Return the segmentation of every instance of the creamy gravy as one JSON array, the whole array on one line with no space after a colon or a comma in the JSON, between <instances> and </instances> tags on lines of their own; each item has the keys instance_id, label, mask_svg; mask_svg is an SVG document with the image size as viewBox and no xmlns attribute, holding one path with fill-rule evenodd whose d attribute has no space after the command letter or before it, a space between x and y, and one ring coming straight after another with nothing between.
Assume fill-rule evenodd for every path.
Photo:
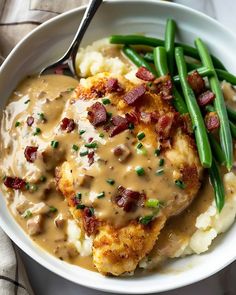
<instances>
[{"instance_id":1,"label":"creamy gravy","mask_svg":"<svg viewBox=\"0 0 236 295\"><path fill-rule=\"evenodd\" d=\"M42 228L40 234L32 235L32 239L40 246L61 259L94 270L91 257L81 257L67 241L66 224L67 220L71 218L66 202L61 194L56 190L55 179L55 168L66 160L70 163L74 174L76 192L82 193L84 205L94 207L96 215L101 219L108 220L116 226L122 226L132 219L152 214L153 209L143 207L131 213L125 213L122 208L114 207L110 197L116 193L116 186L111 185L105 181L111 179L123 186L138 192L144 191L148 198L157 199L168 204L182 191L174 183L172 168L165 159L165 174L155 175L156 170L161 168L159 163L161 158L154 155L154 148L145 137L142 142L146 151L146 155L137 155L137 138L130 131L126 131L108 140L106 135L101 137L102 127L95 130L92 125L88 123L86 110L94 101L88 101L76 100L73 89L77 87L78 81L66 76L52 75L38 78L31 77L22 82L12 95L4 112L1 125L0 160L0 168L1 178L8 176L23 178L27 181L27 190L9 190L2 184L1 189L6 197L11 211L18 223L22 226L24 230L28 231L27 223L33 215L43 215ZM213 198L213 193L210 185L207 181L200 193L200 198L196 198L191 207L182 214L170 220L160 237L159 250L164 249L174 233L183 239L192 234L196 217L206 208ZM129 159L124 165L112 156L114 148L121 143L126 143L131 152ZM81 152L89 150L83 146L91 140L99 145L95 154L95 161L94 165L89 166L87 158L79 156ZM60 130L60 122L65 117L74 119L77 125L76 132L67 133ZM30 163L25 160L24 152L25 146L38 146L37 157L34 163ZM83 179L84 174L91 176L93 180L89 188L82 188L78 185ZM136 166L144 167L145 175L141 177L134 173ZM27 126L26 121L30 115L34 118L33 126ZM106 105L107 112L118 113L112 105ZM52 147L52 141L59 143L57 148ZM103 192L106 197L98 198L96 197ZM61 221L60 226L55 225L59 217ZM73 145L77 146L79 150L74 149ZM86 131L81 135L82 130Z\"/></svg>"}]
</instances>

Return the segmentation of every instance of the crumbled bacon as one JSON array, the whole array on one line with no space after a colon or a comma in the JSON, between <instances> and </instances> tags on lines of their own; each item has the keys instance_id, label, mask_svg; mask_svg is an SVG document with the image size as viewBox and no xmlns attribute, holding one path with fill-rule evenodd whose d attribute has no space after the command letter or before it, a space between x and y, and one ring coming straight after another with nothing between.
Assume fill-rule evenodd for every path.
<instances>
[{"instance_id":1,"label":"crumbled bacon","mask_svg":"<svg viewBox=\"0 0 236 295\"><path fill-rule=\"evenodd\" d=\"M115 198L115 202L119 207L123 208L123 210L127 212L133 211L137 208L136 207L142 204L144 199L144 195L139 193L140 192L133 191L129 189L124 188L123 186L119 186L118 189L118 194Z\"/></svg>"},{"instance_id":2,"label":"crumbled bacon","mask_svg":"<svg viewBox=\"0 0 236 295\"><path fill-rule=\"evenodd\" d=\"M36 160L37 156L37 153L38 147L30 146L26 146L25 151L24 149L24 154L27 161L32 163Z\"/></svg>"},{"instance_id":3,"label":"crumbled bacon","mask_svg":"<svg viewBox=\"0 0 236 295\"><path fill-rule=\"evenodd\" d=\"M163 115L158 119L158 123L156 125L156 131L160 138L163 139L168 139L170 135L172 126L174 121L175 115L174 113L168 113L164 115Z\"/></svg>"},{"instance_id":4,"label":"crumbled bacon","mask_svg":"<svg viewBox=\"0 0 236 295\"><path fill-rule=\"evenodd\" d=\"M88 153L87 158L88 156L88 162L90 167L94 162L94 154L95 154L93 150L92 152Z\"/></svg>"},{"instance_id":5,"label":"crumbled bacon","mask_svg":"<svg viewBox=\"0 0 236 295\"><path fill-rule=\"evenodd\" d=\"M140 119L139 113L134 111L129 112L131 113L126 113L125 116L128 122L130 123L134 123L134 124L139 122L139 117Z\"/></svg>"},{"instance_id":6,"label":"crumbled bacon","mask_svg":"<svg viewBox=\"0 0 236 295\"><path fill-rule=\"evenodd\" d=\"M16 177L15 178L11 177L6 177L4 181L4 185L9 188L16 190L19 190L24 188L26 184L26 183L23 179Z\"/></svg>"},{"instance_id":7,"label":"crumbled bacon","mask_svg":"<svg viewBox=\"0 0 236 295\"><path fill-rule=\"evenodd\" d=\"M122 92L123 90L123 89L120 85L118 81L118 79L114 78L109 78L106 84L106 88L108 92Z\"/></svg>"},{"instance_id":8,"label":"crumbled bacon","mask_svg":"<svg viewBox=\"0 0 236 295\"><path fill-rule=\"evenodd\" d=\"M96 233L98 224L98 220L96 218L92 213L90 209L87 207L83 210L82 214L83 226L85 231L88 235L89 236L95 233Z\"/></svg>"},{"instance_id":9,"label":"crumbled bacon","mask_svg":"<svg viewBox=\"0 0 236 295\"><path fill-rule=\"evenodd\" d=\"M183 114L179 117L180 125L180 126L185 133L192 134L193 132L191 119L189 114Z\"/></svg>"},{"instance_id":10,"label":"crumbled bacon","mask_svg":"<svg viewBox=\"0 0 236 295\"><path fill-rule=\"evenodd\" d=\"M110 137L112 137L118 134L127 129L128 129L129 123L126 118L125 118L121 116L117 115L117 116L112 117L111 121L114 126L111 129Z\"/></svg>"},{"instance_id":11,"label":"crumbled bacon","mask_svg":"<svg viewBox=\"0 0 236 295\"><path fill-rule=\"evenodd\" d=\"M144 85L140 85L136 86L124 95L124 97L123 97L125 101L128 105L134 105L142 98L146 91L146 89Z\"/></svg>"},{"instance_id":12,"label":"crumbled bacon","mask_svg":"<svg viewBox=\"0 0 236 295\"><path fill-rule=\"evenodd\" d=\"M139 68L136 74L136 77L142 80L147 81L152 81L156 78L155 77L146 67L143 66Z\"/></svg>"},{"instance_id":13,"label":"crumbled bacon","mask_svg":"<svg viewBox=\"0 0 236 295\"><path fill-rule=\"evenodd\" d=\"M161 95L161 97L165 100L169 100L173 98L173 84L169 75L167 75L162 77L161 77L157 79L154 81L156 88L156 92Z\"/></svg>"},{"instance_id":14,"label":"crumbled bacon","mask_svg":"<svg viewBox=\"0 0 236 295\"><path fill-rule=\"evenodd\" d=\"M218 128L219 128L220 124L219 118L216 112L210 112L206 114L205 118L205 122L206 126L209 131L212 131Z\"/></svg>"},{"instance_id":15,"label":"crumbled bacon","mask_svg":"<svg viewBox=\"0 0 236 295\"><path fill-rule=\"evenodd\" d=\"M140 121L141 121L146 124L155 123L157 123L158 120L157 115L155 112L141 112L140 115Z\"/></svg>"},{"instance_id":16,"label":"crumbled bacon","mask_svg":"<svg viewBox=\"0 0 236 295\"><path fill-rule=\"evenodd\" d=\"M208 90L202 93L197 97L198 103L201 106L205 106L211 103L212 103L215 98L215 94L212 92Z\"/></svg>"},{"instance_id":17,"label":"crumbled bacon","mask_svg":"<svg viewBox=\"0 0 236 295\"><path fill-rule=\"evenodd\" d=\"M27 118L27 122L26 120L28 127L29 125L29 127L33 125L34 121L34 117L30 116L28 117Z\"/></svg>"},{"instance_id":18,"label":"crumbled bacon","mask_svg":"<svg viewBox=\"0 0 236 295\"><path fill-rule=\"evenodd\" d=\"M192 72L194 73L189 74L187 78L188 82L195 93L197 95L198 95L205 91L205 83L203 79L199 74L197 71Z\"/></svg>"},{"instance_id":19,"label":"crumbled bacon","mask_svg":"<svg viewBox=\"0 0 236 295\"><path fill-rule=\"evenodd\" d=\"M89 106L88 113L88 118L91 124L95 126L98 126L106 123L107 119L107 114L106 109L102 103L98 102L95 102L90 108Z\"/></svg>"},{"instance_id":20,"label":"crumbled bacon","mask_svg":"<svg viewBox=\"0 0 236 295\"><path fill-rule=\"evenodd\" d=\"M64 117L66 118L63 118L60 124L60 126L62 130L67 132L68 133L72 132L75 128L75 123L73 119L71 119Z\"/></svg>"}]
</instances>

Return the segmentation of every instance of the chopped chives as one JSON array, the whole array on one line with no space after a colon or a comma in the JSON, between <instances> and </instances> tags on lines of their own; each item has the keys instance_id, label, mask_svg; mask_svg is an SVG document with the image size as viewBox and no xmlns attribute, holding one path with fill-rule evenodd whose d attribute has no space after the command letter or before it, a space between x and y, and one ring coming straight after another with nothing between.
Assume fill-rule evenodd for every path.
<instances>
[{"instance_id":1,"label":"chopped chives","mask_svg":"<svg viewBox=\"0 0 236 295\"><path fill-rule=\"evenodd\" d=\"M15 128L16 127L20 126L20 122L18 120L15 124Z\"/></svg>"},{"instance_id":2,"label":"chopped chives","mask_svg":"<svg viewBox=\"0 0 236 295\"><path fill-rule=\"evenodd\" d=\"M50 211L54 213L58 211L58 209L56 207L52 206L50 206Z\"/></svg>"},{"instance_id":3,"label":"chopped chives","mask_svg":"<svg viewBox=\"0 0 236 295\"><path fill-rule=\"evenodd\" d=\"M85 205L81 204L79 204L75 207L78 209L84 209L85 207Z\"/></svg>"},{"instance_id":4,"label":"chopped chives","mask_svg":"<svg viewBox=\"0 0 236 295\"><path fill-rule=\"evenodd\" d=\"M80 156L82 157L88 155L88 150L82 152L80 152Z\"/></svg>"},{"instance_id":5,"label":"chopped chives","mask_svg":"<svg viewBox=\"0 0 236 295\"><path fill-rule=\"evenodd\" d=\"M24 218L29 218L33 215L31 211L29 210L27 210L24 215Z\"/></svg>"},{"instance_id":6,"label":"chopped chives","mask_svg":"<svg viewBox=\"0 0 236 295\"><path fill-rule=\"evenodd\" d=\"M82 198L82 193L77 193L76 195L76 199L81 200Z\"/></svg>"},{"instance_id":7,"label":"chopped chives","mask_svg":"<svg viewBox=\"0 0 236 295\"><path fill-rule=\"evenodd\" d=\"M153 215L146 215L148 216L140 217L139 219L139 223L144 224L142 225L147 225L148 223L152 221L153 217Z\"/></svg>"},{"instance_id":8,"label":"chopped chives","mask_svg":"<svg viewBox=\"0 0 236 295\"><path fill-rule=\"evenodd\" d=\"M41 133L41 129L37 127L35 130L36 131L32 134L35 136L40 134Z\"/></svg>"},{"instance_id":9,"label":"chopped chives","mask_svg":"<svg viewBox=\"0 0 236 295\"><path fill-rule=\"evenodd\" d=\"M142 143L138 143L137 148L138 149L142 148L143 146L143 144Z\"/></svg>"},{"instance_id":10,"label":"chopped chives","mask_svg":"<svg viewBox=\"0 0 236 295\"><path fill-rule=\"evenodd\" d=\"M73 144L72 147L72 148L74 151L78 151L79 148L78 145Z\"/></svg>"},{"instance_id":11,"label":"chopped chives","mask_svg":"<svg viewBox=\"0 0 236 295\"><path fill-rule=\"evenodd\" d=\"M104 138L104 133L100 133L99 136L100 138Z\"/></svg>"},{"instance_id":12,"label":"chopped chives","mask_svg":"<svg viewBox=\"0 0 236 295\"><path fill-rule=\"evenodd\" d=\"M141 148L137 148L136 153L137 151L137 154L143 155L147 155L147 150L143 147Z\"/></svg>"},{"instance_id":13,"label":"chopped chives","mask_svg":"<svg viewBox=\"0 0 236 295\"><path fill-rule=\"evenodd\" d=\"M140 132L137 134L137 138L140 140L141 140L145 137L145 133L144 132Z\"/></svg>"},{"instance_id":14,"label":"chopped chives","mask_svg":"<svg viewBox=\"0 0 236 295\"><path fill-rule=\"evenodd\" d=\"M157 174L158 176L163 174L164 173L164 169L162 168L160 169L159 169L155 172L156 176Z\"/></svg>"},{"instance_id":15,"label":"chopped chives","mask_svg":"<svg viewBox=\"0 0 236 295\"><path fill-rule=\"evenodd\" d=\"M91 142L93 143L89 143L85 144L85 147L90 148L97 148L98 146L99 145L95 142Z\"/></svg>"},{"instance_id":16,"label":"chopped chives","mask_svg":"<svg viewBox=\"0 0 236 295\"><path fill-rule=\"evenodd\" d=\"M148 199L147 201L146 199L145 205L146 207L151 208L158 208L159 206L159 200L155 199Z\"/></svg>"},{"instance_id":17,"label":"chopped chives","mask_svg":"<svg viewBox=\"0 0 236 295\"><path fill-rule=\"evenodd\" d=\"M162 157L159 161L159 165L160 167L164 165L165 161Z\"/></svg>"},{"instance_id":18,"label":"chopped chives","mask_svg":"<svg viewBox=\"0 0 236 295\"><path fill-rule=\"evenodd\" d=\"M55 149L58 147L59 143L58 141L51 141L51 146Z\"/></svg>"},{"instance_id":19,"label":"chopped chives","mask_svg":"<svg viewBox=\"0 0 236 295\"><path fill-rule=\"evenodd\" d=\"M135 170L138 176L141 176L145 174L145 172L143 168L144 167L138 166L135 168Z\"/></svg>"},{"instance_id":20,"label":"chopped chives","mask_svg":"<svg viewBox=\"0 0 236 295\"><path fill-rule=\"evenodd\" d=\"M128 125L128 129L131 130L135 129L134 128L134 124L133 123L129 123Z\"/></svg>"},{"instance_id":21,"label":"chopped chives","mask_svg":"<svg viewBox=\"0 0 236 295\"><path fill-rule=\"evenodd\" d=\"M25 101L24 104L28 104L30 101L30 99L29 99Z\"/></svg>"},{"instance_id":22,"label":"chopped chives","mask_svg":"<svg viewBox=\"0 0 236 295\"><path fill-rule=\"evenodd\" d=\"M27 182L25 185L25 189L28 190L30 189L30 184Z\"/></svg>"},{"instance_id":23,"label":"chopped chives","mask_svg":"<svg viewBox=\"0 0 236 295\"><path fill-rule=\"evenodd\" d=\"M175 182L176 186L177 186L182 189L185 189L186 187L185 183L181 180L176 180Z\"/></svg>"},{"instance_id":24,"label":"chopped chives","mask_svg":"<svg viewBox=\"0 0 236 295\"><path fill-rule=\"evenodd\" d=\"M159 156L161 152L161 149L156 149L154 153L156 155L154 156Z\"/></svg>"},{"instance_id":25,"label":"chopped chives","mask_svg":"<svg viewBox=\"0 0 236 295\"><path fill-rule=\"evenodd\" d=\"M97 195L97 199L101 199L101 198L105 197L105 192L102 192Z\"/></svg>"},{"instance_id":26,"label":"chopped chives","mask_svg":"<svg viewBox=\"0 0 236 295\"><path fill-rule=\"evenodd\" d=\"M85 130L80 130L79 133L79 135L81 135L85 133L87 131Z\"/></svg>"},{"instance_id":27,"label":"chopped chives","mask_svg":"<svg viewBox=\"0 0 236 295\"><path fill-rule=\"evenodd\" d=\"M110 179L110 178L106 180L107 183L111 185L114 185L115 184L115 180L114 179Z\"/></svg>"},{"instance_id":28,"label":"chopped chives","mask_svg":"<svg viewBox=\"0 0 236 295\"><path fill-rule=\"evenodd\" d=\"M110 99L106 98L104 98L103 100L102 98L102 102L105 106L106 105L111 103Z\"/></svg>"},{"instance_id":29,"label":"chopped chives","mask_svg":"<svg viewBox=\"0 0 236 295\"><path fill-rule=\"evenodd\" d=\"M92 207L89 208L91 215L94 215L94 208Z\"/></svg>"},{"instance_id":30,"label":"chopped chives","mask_svg":"<svg viewBox=\"0 0 236 295\"><path fill-rule=\"evenodd\" d=\"M38 115L41 121L42 119L42 121L45 120L45 116L44 113L38 113Z\"/></svg>"}]
</instances>

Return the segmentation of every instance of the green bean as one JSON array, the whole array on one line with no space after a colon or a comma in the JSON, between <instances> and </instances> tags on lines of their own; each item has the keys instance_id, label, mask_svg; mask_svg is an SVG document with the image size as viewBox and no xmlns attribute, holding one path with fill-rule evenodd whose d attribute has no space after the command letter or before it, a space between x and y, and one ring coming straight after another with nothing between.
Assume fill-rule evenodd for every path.
<instances>
[{"instance_id":1,"label":"green bean","mask_svg":"<svg viewBox=\"0 0 236 295\"><path fill-rule=\"evenodd\" d=\"M230 107L229 106L225 107L227 108L227 111L229 119L236 122L236 111Z\"/></svg>"},{"instance_id":2,"label":"green bean","mask_svg":"<svg viewBox=\"0 0 236 295\"><path fill-rule=\"evenodd\" d=\"M138 35L114 35L110 36L110 43L115 44L136 45L145 45L153 47L162 46L164 46L164 41L160 39ZM197 49L186 44L175 42L175 46L179 46L183 48L184 50L185 55L198 59L199 59L199 55ZM214 62L214 64L217 68L226 70L224 66L219 59L212 55L212 59Z\"/></svg>"},{"instance_id":3,"label":"green bean","mask_svg":"<svg viewBox=\"0 0 236 295\"><path fill-rule=\"evenodd\" d=\"M236 125L234 123L230 122L229 121L231 133L233 138L236 139Z\"/></svg>"},{"instance_id":4,"label":"green bean","mask_svg":"<svg viewBox=\"0 0 236 295\"><path fill-rule=\"evenodd\" d=\"M204 121L199 107L193 91L187 81L187 71L186 64L184 59L184 55L183 48L177 47L175 50L175 57L178 71L183 92L189 113L194 127L194 131L200 160L203 167L210 168L212 163L212 154L210 145Z\"/></svg>"},{"instance_id":5,"label":"green bean","mask_svg":"<svg viewBox=\"0 0 236 295\"><path fill-rule=\"evenodd\" d=\"M174 54L175 40L176 22L172 19L168 19L166 24L165 35L165 41L164 41L166 53L167 55L167 62L170 74L172 76L174 72L175 64Z\"/></svg>"},{"instance_id":6,"label":"green bean","mask_svg":"<svg viewBox=\"0 0 236 295\"><path fill-rule=\"evenodd\" d=\"M157 76L157 74L154 68L148 63L132 48L128 46L124 46L123 51L126 56L138 67L144 66L145 67L156 76Z\"/></svg>"},{"instance_id":7,"label":"green bean","mask_svg":"<svg viewBox=\"0 0 236 295\"><path fill-rule=\"evenodd\" d=\"M222 165L225 164L225 157L223 152L220 146L220 145L215 138L211 133L208 133L208 136L212 150L212 152L214 156L218 163Z\"/></svg>"},{"instance_id":8,"label":"green bean","mask_svg":"<svg viewBox=\"0 0 236 295\"><path fill-rule=\"evenodd\" d=\"M214 158L213 158L212 162L212 166L209 170L209 172L211 183L214 189L215 201L219 214L224 206L225 198L225 194L223 182L222 180L218 166Z\"/></svg>"},{"instance_id":9,"label":"green bean","mask_svg":"<svg viewBox=\"0 0 236 295\"><path fill-rule=\"evenodd\" d=\"M219 133L221 146L226 158L226 166L229 171L232 167L233 161L233 146L231 133L229 123L226 107L223 94L221 88L217 75L214 68L213 63L207 48L201 39L197 38L195 41L196 46L199 52L200 57L203 65L214 71L214 74L208 78L212 90L215 95L214 105L220 121L220 128Z\"/></svg>"},{"instance_id":10,"label":"green bean","mask_svg":"<svg viewBox=\"0 0 236 295\"><path fill-rule=\"evenodd\" d=\"M169 72L169 71L167 63L167 58L166 51L164 47L158 47L154 49L154 61L158 76L164 76L170 73ZM177 111L182 114L188 112L186 105L182 97L174 85L173 90L173 94L174 98L173 100L173 104Z\"/></svg>"},{"instance_id":11,"label":"green bean","mask_svg":"<svg viewBox=\"0 0 236 295\"><path fill-rule=\"evenodd\" d=\"M201 67L188 73L189 74L193 73L192 72L197 70L198 73L203 77L208 76L206 77L213 75L214 72L210 69L205 67ZM173 77L173 81L177 83L179 82L179 77L180 76L176 75Z\"/></svg>"},{"instance_id":12,"label":"green bean","mask_svg":"<svg viewBox=\"0 0 236 295\"><path fill-rule=\"evenodd\" d=\"M225 80L233 85L236 85L236 76L224 70L219 69L215 69L217 75L219 80Z\"/></svg>"}]
</instances>

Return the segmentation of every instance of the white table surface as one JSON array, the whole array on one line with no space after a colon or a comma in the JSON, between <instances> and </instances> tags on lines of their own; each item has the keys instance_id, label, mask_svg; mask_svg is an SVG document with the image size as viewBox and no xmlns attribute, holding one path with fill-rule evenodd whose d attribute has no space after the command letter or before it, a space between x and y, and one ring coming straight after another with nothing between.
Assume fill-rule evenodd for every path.
<instances>
[{"instance_id":1,"label":"white table surface","mask_svg":"<svg viewBox=\"0 0 236 295\"><path fill-rule=\"evenodd\" d=\"M85 288L65 280L49 271L34 261L19 249L19 252L23 260L33 289L36 295L88 295L109 294L103 292L97 291L87 288ZM158 293L162 295L200 295L198 294L207 295L236 295L236 262L235 262L219 273L209 278L202 281L183 288L168 292ZM217 19L236 33L236 19L235 15L236 9L236 0L177 0L175 2L184 4L206 13L207 14Z\"/></svg>"}]
</instances>

